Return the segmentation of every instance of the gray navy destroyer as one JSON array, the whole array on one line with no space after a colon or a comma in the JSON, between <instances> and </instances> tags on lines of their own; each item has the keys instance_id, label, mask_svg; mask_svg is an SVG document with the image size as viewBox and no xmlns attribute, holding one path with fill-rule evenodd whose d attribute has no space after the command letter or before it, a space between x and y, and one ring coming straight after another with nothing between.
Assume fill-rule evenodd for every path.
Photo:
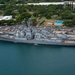
<instances>
[{"instance_id":1,"label":"gray navy destroyer","mask_svg":"<svg viewBox=\"0 0 75 75\"><path fill-rule=\"evenodd\" d=\"M31 23L30 18L27 23L28 26L24 25L25 24L13 26L0 27L0 40L3 41L7 41L17 43L24 43L33 44L38 45L36 44L48 45L52 45L67 46L75 46L75 29L73 28L69 29L71 28L57 27L53 26L49 27L35 27L31 26Z\"/></svg>"}]
</instances>

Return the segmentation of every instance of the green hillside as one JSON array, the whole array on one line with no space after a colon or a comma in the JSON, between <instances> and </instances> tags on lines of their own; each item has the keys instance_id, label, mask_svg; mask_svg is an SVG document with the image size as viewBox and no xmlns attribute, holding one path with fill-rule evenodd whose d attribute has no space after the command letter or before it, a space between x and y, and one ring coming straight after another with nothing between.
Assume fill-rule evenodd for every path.
<instances>
[{"instance_id":1,"label":"green hillside","mask_svg":"<svg viewBox=\"0 0 75 75\"><path fill-rule=\"evenodd\" d=\"M57 2L61 1L59 2L64 1L72 1L70 0L0 0L0 3L4 3L11 2L21 3L24 2L22 3L33 2Z\"/></svg>"}]
</instances>

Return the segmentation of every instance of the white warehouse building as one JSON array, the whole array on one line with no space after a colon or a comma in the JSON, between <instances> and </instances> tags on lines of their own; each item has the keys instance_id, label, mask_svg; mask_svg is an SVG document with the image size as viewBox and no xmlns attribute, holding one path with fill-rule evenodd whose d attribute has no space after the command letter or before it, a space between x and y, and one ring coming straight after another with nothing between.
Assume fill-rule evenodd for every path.
<instances>
[{"instance_id":1,"label":"white warehouse building","mask_svg":"<svg viewBox=\"0 0 75 75\"><path fill-rule=\"evenodd\" d=\"M12 18L12 16L0 16L0 20L11 20Z\"/></svg>"},{"instance_id":2,"label":"white warehouse building","mask_svg":"<svg viewBox=\"0 0 75 75\"><path fill-rule=\"evenodd\" d=\"M27 5L64 5L65 3L69 3L69 1L65 1L63 2L45 2L33 3L27 3ZM75 5L75 2L72 3Z\"/></svg>"}]
</instances>

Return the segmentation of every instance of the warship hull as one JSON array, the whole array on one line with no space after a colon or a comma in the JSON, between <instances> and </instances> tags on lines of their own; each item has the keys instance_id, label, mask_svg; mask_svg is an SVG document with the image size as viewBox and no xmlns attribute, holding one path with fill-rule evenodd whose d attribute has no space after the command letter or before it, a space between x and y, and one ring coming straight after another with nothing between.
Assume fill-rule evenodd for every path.
<instances>
[{"instance_id":1,"label":"warship hull","mask_svg":"<svg viewBox=\"0 0 75 75\"><path fill-rule=\"evenodd\" d=\"M51 42L45 41L35 40L31 40L19 39L20 38L16 39L12 38L13 39L9 38L6 38L0 37L0 41L4 41L16 43L23 43L28 44L41 45L47 45L60 46L75 46L75 43L68 43L56 42Z\"/></svg>"}]
</instances>

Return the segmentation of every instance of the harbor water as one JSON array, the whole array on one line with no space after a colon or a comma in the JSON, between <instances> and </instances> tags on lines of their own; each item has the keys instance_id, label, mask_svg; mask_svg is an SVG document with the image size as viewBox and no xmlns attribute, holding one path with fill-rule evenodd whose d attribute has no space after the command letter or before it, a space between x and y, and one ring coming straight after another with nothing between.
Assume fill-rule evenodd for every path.
<instances>
[{"instance_id":1,"label":"harbor water","mask_svg":"<svg viewBox=\"0 0 75 75\"><path fill-rule=\"evenodd\" d=\"M53 46L37 45L23 44L19 44L7 42L4 42L0 41L0 75L75 75L75 47L69 47L57 46Z\"/></svg>"}]
</instances>

